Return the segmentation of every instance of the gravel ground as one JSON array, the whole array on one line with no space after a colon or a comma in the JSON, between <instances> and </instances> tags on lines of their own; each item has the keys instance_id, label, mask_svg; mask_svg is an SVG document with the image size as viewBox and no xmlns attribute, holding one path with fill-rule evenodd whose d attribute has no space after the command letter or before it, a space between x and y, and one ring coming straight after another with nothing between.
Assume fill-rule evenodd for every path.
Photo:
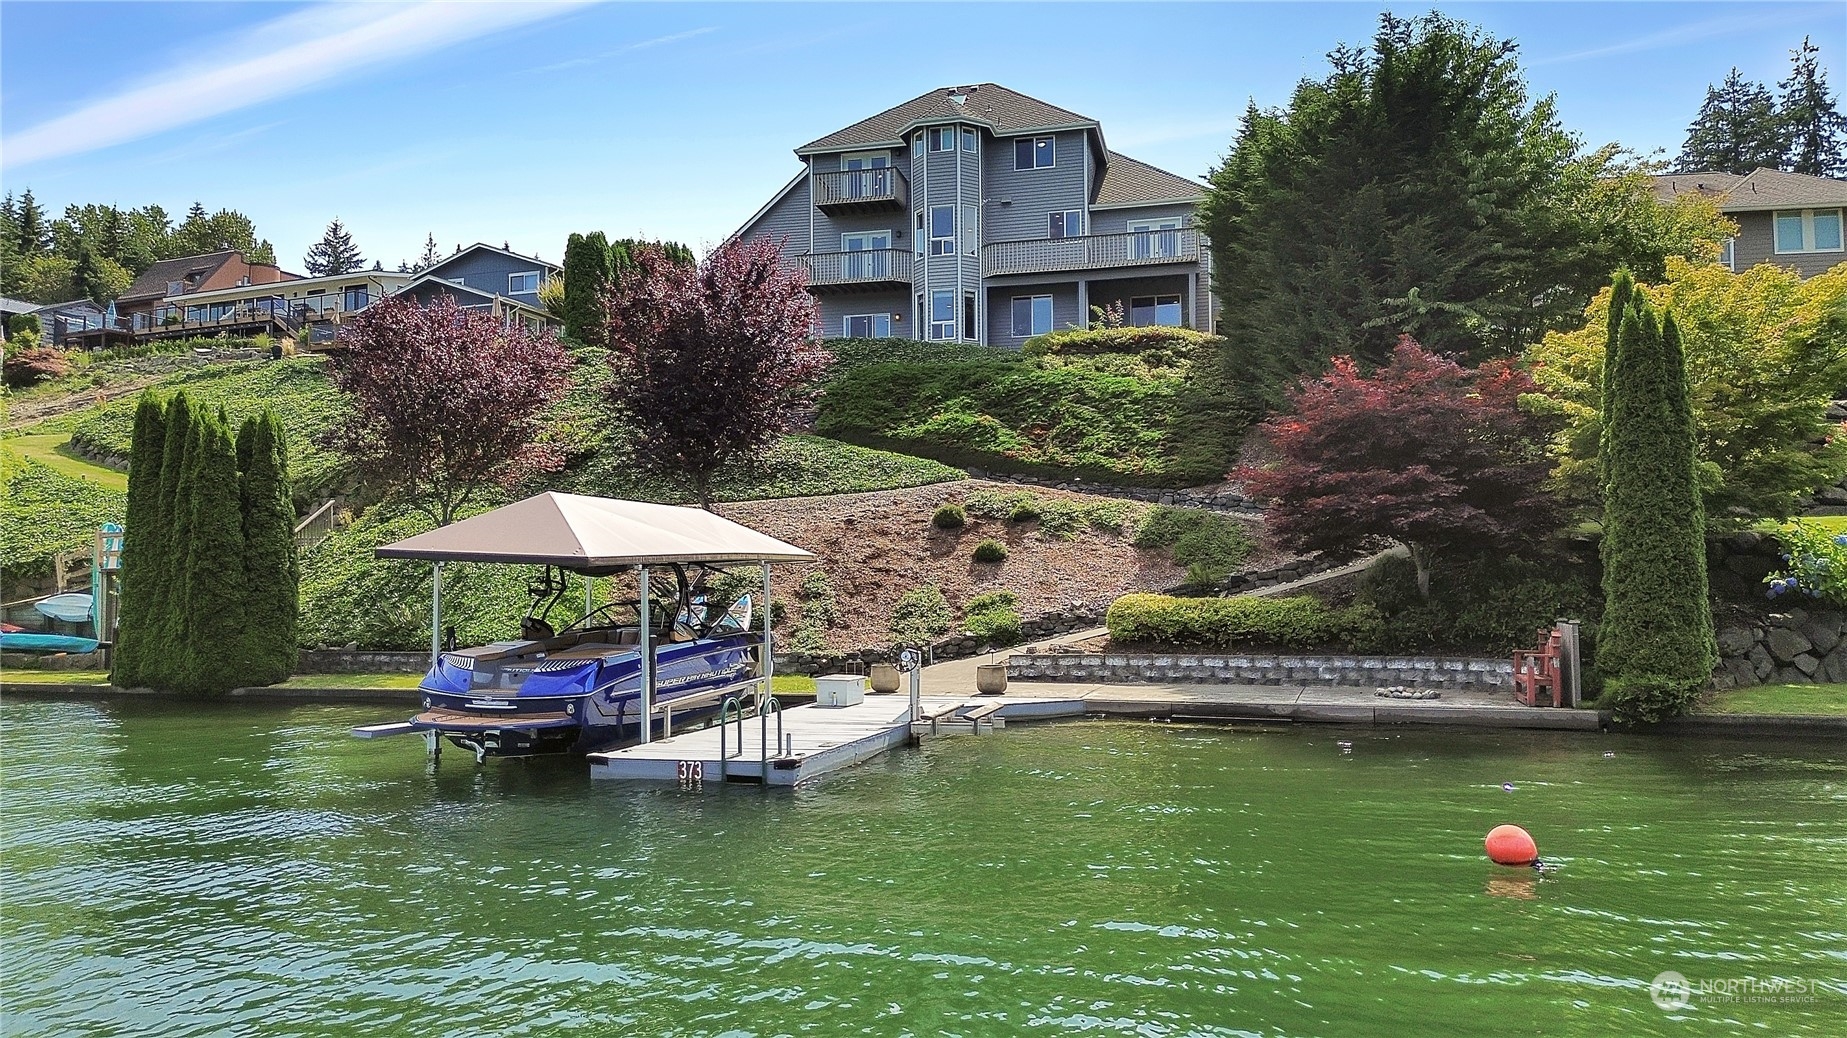
<instances>
[{"instance_id":1,"label":"gravel ground","mask_svg":"<svg viewBox=\"0 0 1847 1038\"><path fill-rule=\"evenodd\" d=\"M966 528L940 532L930 522L935 509L947 501L961 502L978 489L1023 490L1011 484L969 480L909 489L848 495L721 504L716 510L727 517L816 553L835 586L843 627L833 631L830 641L836 649L886 644L892 607L906 590L934 582L957 611L975 594L1004 589L1019 594L1021 616L1030 618L1080 602L1105 603L1128 591L1165 590L1180 584L1185 572L1157 552L1133 548L1131 535L1088 530L1067 541L1040 538L1036 522L1014 523L970 517ZM976 564L970 557L975 545L988 537L1008 544L1009 558L1001 564ZM792 607L797 604L795 589L808 567L784 567L775 578L775 593ZM1030 487L1040 497L1096 500L1092 495Z\"/></svg>"}]
</instances>

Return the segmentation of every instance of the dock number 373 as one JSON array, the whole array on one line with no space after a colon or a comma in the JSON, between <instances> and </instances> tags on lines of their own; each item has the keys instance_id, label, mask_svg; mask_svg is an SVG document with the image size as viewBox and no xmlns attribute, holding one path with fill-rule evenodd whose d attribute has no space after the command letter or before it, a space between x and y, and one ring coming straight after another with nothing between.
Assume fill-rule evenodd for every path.
<instances>
[{"instance_id":1,"label":"dock number 373","mask_svg":"<svg viewBox=\"0 0 1847 1038\"><path fill-rule=\"evenodd\" d=\"M703 761L678 761L677 766L677 777L680 784L686 786L701 784L703 780Z\"/></svg>"}]
</instances>

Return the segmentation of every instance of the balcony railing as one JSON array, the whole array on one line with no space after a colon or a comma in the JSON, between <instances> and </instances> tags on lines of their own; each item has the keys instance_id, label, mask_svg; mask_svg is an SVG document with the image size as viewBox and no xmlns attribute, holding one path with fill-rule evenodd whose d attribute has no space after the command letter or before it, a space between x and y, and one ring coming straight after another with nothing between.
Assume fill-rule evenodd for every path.
<instances>
[{"instance_id":1,"label":"balcony railing","mask_svg":"<svg viewBox=\"0 0 1847 1038\"><path fill-rule=\"evenodd\" d=\"M984 248L984 275L997 275L1182 263L1196 263L1200 260L1199 234L1193 227L1163 230L1136 231L1053 239L1032 239L991 243Z\"/></svg>"},{"instance_id":2,"label":"balcony railing","mask_svg":"<svg viewBox=\"0 0 1847 1038\"><path fill-rule=\"evenodd\" d=\"M897 249L874 249L858 251L811 254L801 258L809 273L810 287L843 287L900 284L908 286L911 280L912 257L908 251Z\"/></svg>"},{"instance_id":3,"label":"balcony railing","mask_svg":"<svg viewBox=\"0 0 1847 1038\"><path fill-rule=\"evenodd\" d=\"M824 211L846 213L905 209L908 204L908 181L902 172L893 166L821 173L815 175L815 205Z\"/></svg>"},{"instance_id":4,"label":"balcony railing","mask_svg":"<svg viewBox=\"0 0 1847 1038\"><path fill-rule=\"evenodd\" d=\"M139 333L201 329L267 322L281 323L294 327L306 322L336 319L339 315L363 309L375 299L368 293L348 292L290 299L270 298L218 303L172 304L159 306L149 314L135 314L133 330Z\"/></svg>"}]
</instances>

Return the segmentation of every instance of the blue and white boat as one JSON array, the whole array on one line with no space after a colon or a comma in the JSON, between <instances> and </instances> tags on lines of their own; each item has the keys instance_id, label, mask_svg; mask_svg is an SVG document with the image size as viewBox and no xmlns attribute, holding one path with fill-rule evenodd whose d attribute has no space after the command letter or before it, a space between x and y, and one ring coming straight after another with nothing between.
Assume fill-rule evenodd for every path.
<instances>
[{"instance_id":1,"label":"blue and white boat","mask_svg":"<svg viewBox=\"0 0 1847 1038\"><path fill-rule=\"evenodd\" d=\"M768 602L770 564L812 561L813 554L703 510L549 492L377 549L379 557L428 560L432 565L432 666L420 684L423 710L404 723L356 729L363 736L423 733L433 755L446 743L471 751L477 758L596 752L659 738L768 699L773 658L769 616L754 604ZM542 565L545 576L531 587L534 605L520 624L520 638L465 649L442 645L442 563L455 561ZM567 573L584 578L587 610L595 580L615 577L628 594L556 632L545 619L565 595Z\"/></svg>"}]
</instances>

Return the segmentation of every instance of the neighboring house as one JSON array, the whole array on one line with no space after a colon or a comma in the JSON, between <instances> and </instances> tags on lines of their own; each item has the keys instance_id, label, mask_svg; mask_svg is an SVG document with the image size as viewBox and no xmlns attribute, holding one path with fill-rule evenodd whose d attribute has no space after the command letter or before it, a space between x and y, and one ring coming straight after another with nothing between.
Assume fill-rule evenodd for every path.
<instances>
[{"instance_id":1,"label":"neighboring house","mask_svg":"<svg viewBox=\"0 0 1847 1038\"><path fill-rule=\"evenodd\" d=\"M7 326L13 317L34 312L40 308L40 304L0 296L0 341L9 340L11 336L10 330Z\"/></svg>"},{"instance_id":2,"label":"neighboring house","mask_svg":"<svg viewBox=\"0 0 1847 1038\"><path fill-rule=\"evenodd\" d=\"M152 315L155 308L195 293L253 285L262 285L297 279L298 275L288 273L273 265L249 263L237 249L158 261L141 274L115 301L117 316L131 322L136 314Z\"/></svg>"},{"instance_id":3,"label":"neighboring house","mask_svg":"<svg viewBox=\"0 0 1847 1038\"><path fill-rule=\"evenodd\" d=\"M1812 276L1847 260L1843 239L1843 210L1847 208L1847 181L1759 168L1747 175L1713 172L1657 175L1654 179L1656 195L1666 201L1691 192L1717 199L1721 212L1740 226L1738 236L1726 242L1720 261L1735 272L1765 262L1796 269L1801 276Z\"/></svg>"},{"instance_id":4,"label":"neighboring house","mask_svg":"<svg viewBox=\"0 0 1847 1038\"><path fill-rule=\"evenodd\" d=\"M794 150L806 167L738 231L739 238L780 240L786 260L806 267L822 336L884 336L1016 347L1032 335L1089 324L1090 307L1121 303L1128 323L1211 327L1213 310L1207 254L1194 220L1205 186L1108 150L1098 122L997 85L987 83L934 90Z\"/></svg>"},{"instance_id":5,"label":"neighboring house","mask_svg":"<svg viewBox=\"0 0 1847 1038\"><path fill-rule=\"evenodd\" d=\"M468 288L478 295L504 298L541 314L547 313L538 298L539 287L547 277L560 274L562 269L559 265L477 242L418 273L419 278L437 278L454 285Z\"/></svg>"},{"instance_id":6,"label":"neighboring house","mask_svg":"<svg viewBox=\"0 0 1847 1038\"><path fill-rule=\"evenodd\" d=\"M49 344L60 344L83 333L103 329L106 325L106 310L86 297L76 300L43 306L30 311L40 322L42 342Z\"/></svg>"},{"instance_id":7,"label":"neighboring house","mask_svg":"<svg viewBox=\"0 0 1847 1038\"><path fill-rule=\"evenodd\" d=\"M401 290L415 279L406 273L366 270L346 274L305 277L289 275L287 280L186 293L164 299L148 315L134 315L132 327L140 335L151 338L224 333L238 335L265 333L292 336L309 327L311 343L331 339L333 327L378 299Z\"/></svg>"}]
</instances>

